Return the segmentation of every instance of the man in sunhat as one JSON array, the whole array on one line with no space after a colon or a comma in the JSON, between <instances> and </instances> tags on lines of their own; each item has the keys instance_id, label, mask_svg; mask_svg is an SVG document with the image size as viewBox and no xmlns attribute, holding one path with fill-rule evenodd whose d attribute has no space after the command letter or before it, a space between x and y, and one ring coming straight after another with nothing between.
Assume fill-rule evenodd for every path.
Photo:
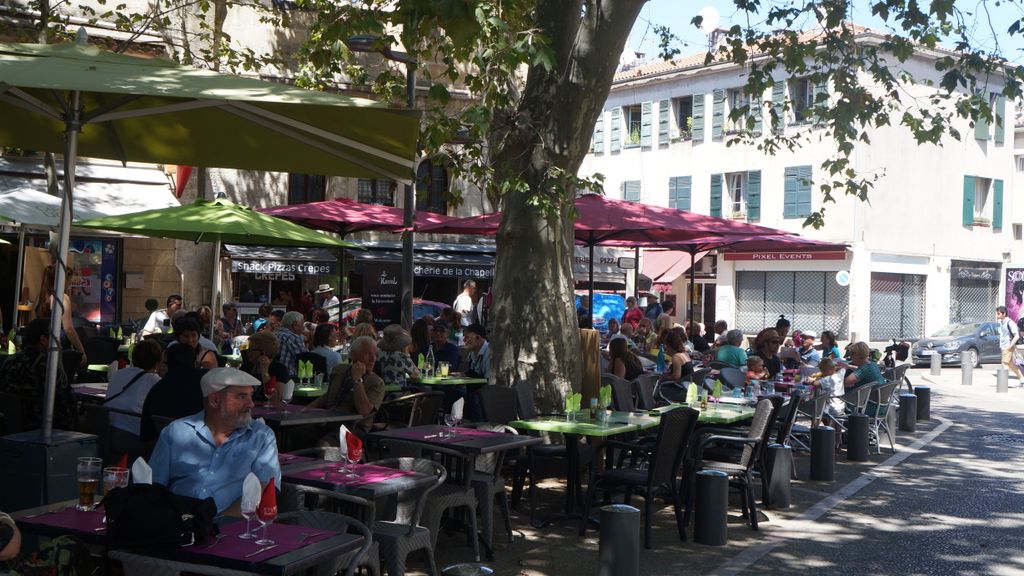
<instances>
[{"instance_id":1,"label":"man in sunhat","mask_svg":"<svg viewBox=\"0 0 1024 576\"><path fill-rule=\"evenodd\" d=\"M281 476L275 437L271 429L261 420L253 420L251 416L253 389L261 383L251 375L233 368L214 368L201 379L201 387L204 398L204 411L172 422L162 432L150 459L154 482L166 485L176 494L202 499L213 497L219 512L237 515L243 480L252 471L264 485L272 478L280 486Z\"/></svg>"},{"instance_id":2,"label":"man in sunhat","mask_svg":"<svg viewBox=\"0 0 1024 576\"><path fill-rule=\"evenodd\" d=\"M338 297L333 294L333 288L328 284L320 284L316 293L321 298L319 307L327 311L329 315L329 322L338 322L340 317L340 301Z\"/></svg>"},{"instance_id":3,"label":"man in sunhat","mask_svg":"<svg viewBox=\"0 0 1024 576\"><path fill-rule=\"evenodd\" d=\"M817 366L821 359L821 354L815 347L817 335L816 331L806 330L801 332L800 337L801 344L797 351L800 356L802 364L810 366Z\"/></svg>"}]
</instances>

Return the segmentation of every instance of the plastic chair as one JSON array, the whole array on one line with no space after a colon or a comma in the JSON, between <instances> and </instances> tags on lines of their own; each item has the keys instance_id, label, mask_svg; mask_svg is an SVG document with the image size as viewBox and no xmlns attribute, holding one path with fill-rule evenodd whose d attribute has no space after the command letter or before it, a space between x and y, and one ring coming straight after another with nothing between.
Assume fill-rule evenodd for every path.
<instances>
[{"instance_id":1,"label":"plastic chair","mask_svg":"<svg viewBox=\"0 0 1024 576\"><path fill-rule=\"evenodd\" d=\"M505 479L501 471L504 464L508 462L508 454L490 453L477 457L471 482L476 494L478 509L481 521L481 531L487 550L493 550L493 505L495 498L497 498L507 536L507 540L510 544L513 539L508 496ZM502 424L483 423L475 428L491 431L518 435L518 430Z\"/></svg>"},{"instance_id":2,"label":"plastic chair","mask_svg":"<svg viewBox=\"0 0 1024 576\"><path fill-rule=\"evenodd\" d=\"M438 573L434 555L437 534L422 522L429 496L431 501L435 497L437 489L442 487L447 477L447 471L442 465L429 459L415 458L396 458L374 462L375 465L404 470L413 470L436 477L436 482L414 494L406 494L398 500L393 520L374 522L372 530L375 538L380 546L388 576L402 576L405 572L406 558L410 552L421 549L426 552L428 564L428 571L432 576Z\"/></svg>"},{"instance_id":3,"label":"plastic chair","mask_svg":"<svg viewBox=\"0 0 1024 576\"><path fill-rule=\"evenodd\" d=\"M312 528L331 530L340 533L353 532L363 536L363 544L358 550L329 559L329 563L317 565L311 573L316 576L332 576L344 570L345 576L353 576L359 567L365 566L373 576L379 576L380 572L379 561L376 557L378 545L368 527L354 518L329 512L301 510L280 514L274 522L285 524L294 524Z\"/></svg>"},{"instance_id":4,"label":"plastic chair","mask_svg":"<svg viewBox=\"0 0 1024 576\"><path fill-rule=\"evenodd\" d=\"M667 496L674 508L680 539L685 541L686 537L680 488L679 473L684 455L688 448L699 417L699 412L688 407L680 407L662 414L655 442L644 448L648 465L647 469L627 468L611 468L599 473L588 487L587 498L588 508L594 505L595 497L598 490L623 492L624 503L628 504L632 493L644 497L644 547L650 549L652 504L656 498ZM636 445L606 439L606 445L636 451ZM584 536L589 518L586 513L580 520L579 533Z\"/></svg>"},{"instance_id":5,"label":"plastic chair","mask_svg":"<svg viewBox=\"0 0 1024 576\"><path fill-rule=\"evenodd\" d=\"M643 374L634 381L634 391L637 402L637 408L643 410L650 410L656 408L655 393L660 376L656 374Z\"/></svg>"},{"instance_id":6,"label":"plastic chair","mask_svg":"<svg viewBox=\"0 0 1024 576\"><path fill-rule=\"evenodd\" d=\"M738 368L730 366L726 366L719 370L719 380L729 389L744 388L746 377L744 372Z\"/></svg>"},{"instance_id":7,"label":"plastic chair","mask_svg":"<svg viewBox=\"0 0 1024 576\"><path fill-rule=\"evenodd\" d=\"M607 373L601 374L601 386L610 385L612 390L612 408L617 411L632 411L634 407L631 382L625 380L613 374Z\"/></svg>"},{"instance_id":8,"label":"plastic chair","mask_svg":"<svg viewBox=\"0 0 1024 576\"><path fill-rule=\"evenodd\" d=\"M478 391L485 417L487 422L498 424L507 424L516 418L516 393L512 388L496 385L482 386Z\"/></svg>"}]
</instances>

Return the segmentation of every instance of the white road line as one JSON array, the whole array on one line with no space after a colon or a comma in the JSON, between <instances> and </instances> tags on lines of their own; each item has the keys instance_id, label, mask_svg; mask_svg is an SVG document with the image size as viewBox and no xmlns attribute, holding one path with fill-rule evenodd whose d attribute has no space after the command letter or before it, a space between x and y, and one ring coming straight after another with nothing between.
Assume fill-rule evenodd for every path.
<instances>
[{"instance_id":1,"label":"white road line","mask_svg":"<svg viewBox=\"0 0 1024 576\"><path fill-rule=\"evenodd\" d=\"M935 429L873 468L870 472L865 472L832 494L824 498L793 519L781 523L781 530L773 530L762 543L749 547L727 561L709 574L717 576L734 576L747 569L776 548L806 536L806 528L800 524L815 521L829 511L854 495L879 477L888 475L896 466L912 455L920 453L920 450L949 428L954 423L946 418L936 417L940 424ZM790 523L794 524L794 528L785 528Z\"/></svg>"}]
</instances>

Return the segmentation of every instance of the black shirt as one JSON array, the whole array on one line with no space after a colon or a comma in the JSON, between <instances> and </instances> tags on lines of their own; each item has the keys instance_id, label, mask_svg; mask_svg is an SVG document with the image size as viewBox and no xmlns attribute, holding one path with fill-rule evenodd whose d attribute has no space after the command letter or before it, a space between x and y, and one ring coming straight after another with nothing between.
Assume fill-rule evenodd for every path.
<instances>
[{"instance_id":1,"label":"black shirt","mask_svg":"<svg viewBox=\"0 0 1024 576\"><path fill-rule=\"evenodd\" d=\"M150 416L155 415L176 419L195 414L203 410L204 406L200 380L208 370L196 368L175 368L169 370L165 376L153 386L147 395L143 405L140 432L141 441L157 440L156 428Z\"/></svg>"}]
</instances>

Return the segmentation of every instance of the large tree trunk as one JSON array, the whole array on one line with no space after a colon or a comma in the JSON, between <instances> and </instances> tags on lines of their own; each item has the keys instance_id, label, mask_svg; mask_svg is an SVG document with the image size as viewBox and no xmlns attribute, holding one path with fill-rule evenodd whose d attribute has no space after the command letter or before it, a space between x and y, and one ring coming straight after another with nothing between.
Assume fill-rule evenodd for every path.
<instances>
[{"instance_id":1,"label":"large tree trunk","mask_svg":"<svg viewBox=\"0 0 1024 576\"><path fill-rule=\"evenodd\" d=\"M553 42L555 64L550 71L540 66L531 66L518 108L511 116L500 148L495 151L496 182L520 180L527 186L507 192L503 199L503 219L498 233L491 368L499 385L510 385L519 378L534 382L537 406L542 410L560 409L565 395L580 386L579 332L574 307L573 255L573 204L576 190L572 180L588 150L594 124L604 105L625 41L645 0L538 0L535 25Z\"/></svg>"}]
</instances>

